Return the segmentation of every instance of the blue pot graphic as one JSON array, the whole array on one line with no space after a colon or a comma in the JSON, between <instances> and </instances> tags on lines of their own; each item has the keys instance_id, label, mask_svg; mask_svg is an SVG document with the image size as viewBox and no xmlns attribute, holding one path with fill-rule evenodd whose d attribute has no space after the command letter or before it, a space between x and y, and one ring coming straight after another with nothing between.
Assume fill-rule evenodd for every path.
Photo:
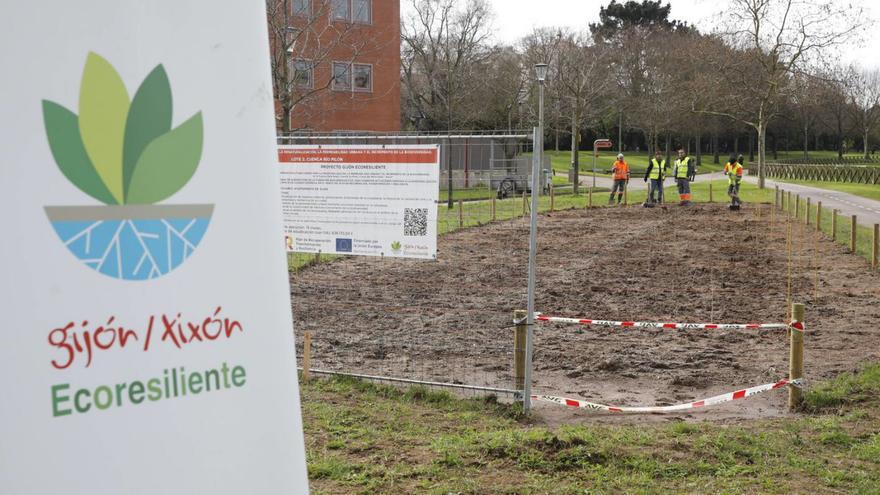
<instances>
[{"instance_id":1,"label":"blue pot graphic","mask_svg":"<svg viewBox=\"0 0 880 495\"><path fill-rule=\"evenodd\" d=\"M213 212L213 205L162 205L130 206L113 206L46 207L45 210L55 231L72 254L86 265L107 276L124 280L145 280L154 279L169 273L184 263L195 251L205 234Z\"/></svg>"}]
</instances>

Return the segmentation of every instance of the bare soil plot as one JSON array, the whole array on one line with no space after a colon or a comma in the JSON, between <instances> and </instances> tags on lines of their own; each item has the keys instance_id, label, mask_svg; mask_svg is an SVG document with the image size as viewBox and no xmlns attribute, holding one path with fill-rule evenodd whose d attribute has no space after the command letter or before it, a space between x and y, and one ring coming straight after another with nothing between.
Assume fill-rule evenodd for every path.
<instances>
[{"instance_id":1,"label":"bare soil plot","mask_svg":"<svg viewBox=\"0 0 880 495\"><path fill-rule=\"evenodd\" d=\"M512 388L513 335L511 324L513 309L525 309L528 230L526 222L517 220L454 232L441 237L438 262L349 258L307 269L291 276L293 301L299 342L304 331L313 331L313 367L349 372ZM550 315L619 320L730 323L785 322L789 263L786 220L777 215L772 223L767 204L759 217L750 204L741 213L728 212L721 203L681 208L608 208L551 213L540 217L537 310ZM787 376L788 348L786 331L628 330L539 323L535 330L534 391L617 405L662 405L694 400L748 386L771 382ZM814 241L812 229L794 224L792 279L793 300L807 304L806 379L826 378L880 358L880 276L870 273L864 261L827 241ZM721 421L785 415L785 393L773 392L756 398L672 418ZM580 421L657 421L671 416L612 416L537 404L538 417L549 423Z\"/></svg>"}]
</instances>

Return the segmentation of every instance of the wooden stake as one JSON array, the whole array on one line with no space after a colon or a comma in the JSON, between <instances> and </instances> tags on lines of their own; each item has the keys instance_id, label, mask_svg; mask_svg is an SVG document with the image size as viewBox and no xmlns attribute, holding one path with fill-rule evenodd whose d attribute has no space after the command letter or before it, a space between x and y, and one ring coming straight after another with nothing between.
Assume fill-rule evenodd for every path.
<instances>
[{"instance_id":1,"label":"wooden stake","mask_svg":"<svg viewBox=\"0 0 880 495\"><path fill-rule=\"evenodd\" d=\"M709 203L713 203L713 186L711 182L710 181L708 185L709 199Z\"/></svg>"},{"instance_id":2,"label":"wooden stake","mask_svg":"<svg viewBox=\"0 0 880 495\"><path fill-rule=\"evenodd\" d=\"M790 362L789 379L792 380L803 378L804 370L803 351L804 352L804 332L794 329L790 329ZM803 401L803 395L802 391L799 387L789 386L789 409L793 411L799 408ZM803 304L792 304L792 321L803 324L805 312L805 308Z\"/></svg>"},{"instance_id":3,"label":"wooden stake","mask_svg":"<svg viewBox=\"0 0 880 495\"><path fill-rule=\"evenodd\" d=\"M523 199L522 208L522 216L525 217L527 213L527 202L526 193L524 190L522 198Z\"/></svg>"},{"instance_id":4,"label":"wooden stake","mask_svg":"<svg viewBox=\"0 0 880 495\"><path fill-rule=\"evenodd\" d=\"M831 231L831 235L832 241L837 241L837 236L838 210L833 208L832 214Z\"/></svg>"},{"instance_id":5,"label":"wooden stake","mask_svg":"<svg viewBox=\"0 0 880 495\"><path fill-rule=\"evenodd\" d=\"M527 328L527 311L523 310L516 310L514 313L514 322L520 322L515 325L514 340L514 390L523 390L525 381L525 361Z\"/></svg>"},{"instance_id":6,"label":"wooden stake","mask_svg":"<svg viewBox=\"0 0 880 495\"><path fill-rule=\"evenodd\" d=\"M308 381L310 377L310 361L311 347L312 333L309 331L304 332L303 347L302 370L302 378L304 382Z\"/></svg>"},{"instance_id":7,"label":"wooden stake","mask_svg":"<svg viewBox=\"0 0 880 495\"><path fill-rule=\"evenodd\" d=\"M871 262L872 270L878 270L878 250L880 250L880 231L880 224L874 224L872 243L872 264Z\"/></svg>"},{"instance_id":8,"label":"wooden stake","mask_svg":"<svg viewBox=\"0 0 880 495\"><path fill-rule=\"evenodd\" d=\"M629 183L628 179L625 183L624 188L624 206L627 206L628 204L628 181Z\"/></svg>"},{"instance_id":9,"label":"wooden stake","mask_svg":"<svg viewBox=\"0 0 880 495\"><path fill-rule=\"evenodd\" d=\"M821 225L822 206L822 202L820 200L817 204L816 213L816 230L821 233L822 228Z\"/></svg>"},{"instance_id":10,"label":"wooden stake","mask_svg":"<svg viewBox=\"0 0 880 495\"><path fill-rule=\"evenodd\" d=\"M787 283L787 290L786 307L791 309L792 299L793 252L793 243L792 239L793 233L793 226L791 221L789 218L788 224L787 247L788 264ZM791 317L790 312L788 317Z\"/></svg>"},{"instance_id":11,"label":"wooden stake","mask_svg":"<svg viewBox=\"0 0 880 495\"><path fill-rule=\"evenodd\" d=\"M795 202L794 217L795 219L799 219L800 200L800 196L796 194Z\"/></svg>"},{"instance_id":12,"label":"wooden stake","mask_svg":"<svg viewBox=\"0 0 880 495\"><path fill-rule=\"evenodd\" d=\"M463 212L463 202L460 198L458 201L459 225L459 229L461 229L464 227Z\"/></svg>"},{"instance_id":13,"label":"wooden stake","mask_svg":"<svg viewBox=\"0 0 880 495\"><path fill-rule=\"evenodd\" d=\"M778 185L775 186L774 206L775 208L779 208L780 204L780 190Z\"/></svg>"},{"instance_id":14,"label":"wooden stake","mask_svg":"<svg viewBox=\"0 0 880 495\"><path fill-rule=\"evenodd\" d=\"M805 211L805 220L804 218L805 225L809 225L810 223L811 198L807 196L806 200Z\"/></svg>"},{"instance_id":15,"label":"wooden stake","mask_svg":"<svg viewBox=\"0 0 880 495\"><path fill-rule=\"evenodd\" d=\"M851 221L851 230L850 249L851 253L855 254L857 246L857 216L852 214Z\"/></svg>"},{"instance_id":16,"label":"wooden stake","mask_svg":"<svg viewBox=\"0 0 880 495\"><path fill-rule=\"evenodd\" d=\"M554 212L555 208L555 197L554 188L552 184L552 182L549 189L550 193L550 213Z\"/></svg>"},{"instance_id":17,"label":"wooden stake","mask_svg":"<svg viewBox=\"0 0 880 495\"><path fill-rule=\"evenodd\" d=\"M593 206L593 190L592 185L589 189L588 202L588 208L592 208Z\"/></svg>"},{"instance_id":18,"label":"wooden stake","mask_svg":"<svg viewBox=\"0 0 880 495\"><path fill-rule=\"evenodd\" d=\"M491 217L493 222L496 221L496 196L493 195L491 203Z\"/></svg>"},{"instance_id":19,"label":"wooden stake","mask_svg":"<svg viewBox=\"0 0 880 495\"><path fill-rule=\"evenodd\" d=\"M314 260L314 264L319 264L320 262L321 251L317 251L319 252L315 253Z\"/></svg>"}]
</instances>

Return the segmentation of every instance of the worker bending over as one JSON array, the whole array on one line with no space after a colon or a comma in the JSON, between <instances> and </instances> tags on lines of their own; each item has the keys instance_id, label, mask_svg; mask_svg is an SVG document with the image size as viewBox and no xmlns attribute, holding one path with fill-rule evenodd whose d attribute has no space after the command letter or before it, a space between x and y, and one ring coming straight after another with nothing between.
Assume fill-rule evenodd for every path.
<instances>
[{"instance_id":1,"label":"worker bending over","mask_svg":"<svg viewBox=\"0 0 880 495\"><path fill-rule=\"evenodd\" d=\"M652 207L654 204L663 202L663 182L665 178L667 166L666 160L662 159L662 153L658 148L655 152L655 157L649 163L646 172L644 180L649 183L649 194L645 204L646 207Z\"/></svg>"},{"instance_id":2,"label":"worker bending over","mask_svg":"<svg viewBox=\"0 0 880 495\"><path fill-rule=\"evenodd\" d=\"M624 158L624 154L620 153L617 158L612 167L613 181L613 187L610 195L608 204L610 205L614 203L614 198L616 192L617 194L617 204L620 204L623 198L626 187L630 178L630 169Z\"/></svg>"},{"instance_id":3,"label":"worker bending over","mask_svg":"<svg viewBox=\"0 0 880 495\"><path fill-rule=\"evenodd\" d=\"M679 206L686 206L691 204L691 200L690 182L694 180L696 172L695 164L691 160L684 149L679 149L678 154L678 158L675 162L673 170L673 175L676 181L680 201Z\"/></svg>"},{"instance_id":4,"label":"worker bending over","mask_svg":"<svg viewBox=\"0 0 880 495\"><path fill-rule=\"evenodd\" d=\"M731 209L738 209L742 203L739 197L739 192L743 174L743 167L738 161L736 156L732 155L731 154L729 162L725 164L724 173L728 178L728 194L731 198Z\"/></svg>"}]
</instances>

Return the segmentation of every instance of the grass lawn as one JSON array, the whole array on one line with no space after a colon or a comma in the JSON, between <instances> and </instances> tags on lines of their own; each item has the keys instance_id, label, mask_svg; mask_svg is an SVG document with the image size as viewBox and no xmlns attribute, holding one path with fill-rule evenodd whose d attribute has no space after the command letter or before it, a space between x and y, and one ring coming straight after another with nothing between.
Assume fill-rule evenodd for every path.
<instances>
[{"instance_id":1,"label":"grass lawn","mask_svg":"<svg viewBox=\"0 0 880 495\"><path fill-rule=\"evenodd\" d=\"M880 364L812 387L805 396L805 413L791 418L728 425L678 422L625 426L589 425L552 428L537 427L518 415L518 406L500 404L490 399L457 399L447 393L417 388L406 390L347 379L316 379L301 385L308 468L313 494L384 493L575 494L594 493L852 493L877 494L880 487Z\"/></svg>"},{"instance_id":2,"label":"grass lawn","mask_svg":"<svg viewBox=\"0 0 880 495\"><path fill-rule=\"evenodd\" d=\"M786 180L784 182L822 188L847 193L863 197L874 200L880 201L880 184L858 184L820 181L810 181ZM773 179L779 183L780 179Z\"/></svg>"}]
</instances>

